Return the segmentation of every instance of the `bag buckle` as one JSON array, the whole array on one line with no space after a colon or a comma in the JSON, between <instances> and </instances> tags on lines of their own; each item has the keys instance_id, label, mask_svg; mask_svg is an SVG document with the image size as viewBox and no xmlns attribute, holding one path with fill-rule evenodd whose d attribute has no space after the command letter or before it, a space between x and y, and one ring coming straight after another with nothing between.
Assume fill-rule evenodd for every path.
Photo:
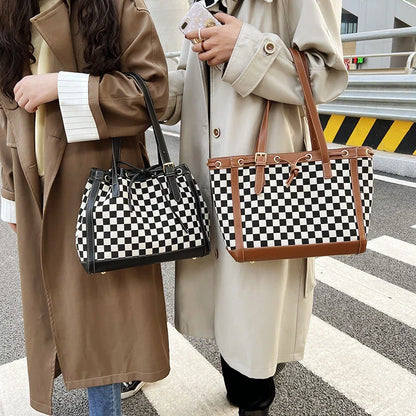
<instances>
[{"instance_id":1,"label":"bag buckle","mask_svg":"<svg viewBox=\"0 0 416 416\"><path fill-rule=\"evenodd\" d=\"M256 153L255 154L255 162L256 164L259 163L259 159L261 158L264 159L260 161L260 163L265 164L266 164L267 158L267 153L262 152L258 152Z\"/></svg>"},{"instance_id":2,"label":"bag buckle","mask_svg":"<svg viewBox=\"0 0 416 416\"><path fill-rule=\"evenodd\" d=\"M171 162L163 164L163 172L167 175L169 175L174 174L175 170L175 165Z\"/></svg>"}]
</instances>

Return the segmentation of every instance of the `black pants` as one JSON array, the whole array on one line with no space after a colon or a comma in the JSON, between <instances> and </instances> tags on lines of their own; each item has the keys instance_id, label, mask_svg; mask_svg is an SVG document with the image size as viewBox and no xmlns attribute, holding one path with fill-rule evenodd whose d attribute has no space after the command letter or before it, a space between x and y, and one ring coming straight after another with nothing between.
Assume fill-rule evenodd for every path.
<instances>
[{"instance_id":1,"label":"black pants","mask_svg":"<svg viewBox=\"0 0 416 416\"><path fill-rule=\"evenodd\" d=\"M227 398L233 405L246 410L262 410L268 408L274 400L275 394L275 386L273 377L265 379L256 379L250 378L240 373L229 366L221 356L222 371L227 392ZM280 364L279 367L284 368Z\"/></svg>"}]
</instances>

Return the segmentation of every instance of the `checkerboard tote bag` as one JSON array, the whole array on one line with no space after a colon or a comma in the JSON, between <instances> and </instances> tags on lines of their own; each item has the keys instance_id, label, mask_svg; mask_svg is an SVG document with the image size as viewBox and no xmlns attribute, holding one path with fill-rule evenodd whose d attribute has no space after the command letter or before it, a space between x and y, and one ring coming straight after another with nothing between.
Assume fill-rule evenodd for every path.
<instances>
[{"instance_id":1,"label":"checkerboard tote bag","mask_svg":"<svg viewBox=\"0 0 416 416\"><path fill-rule=\"evenodd\" d=\"M267 103L255 154L209 159L212 196L223 237L228 251L237 262L242 262L345 254L362 253L366 248L366 235L368 231L372 201L373 181L372 163L373 151L367 147L352 147L328 150L312 93L305 55L296 50L291 50L304 93L312 144L312 151L266 154L268 120L271 103Z\"/></svg>"},{"instance_id":2,"label":"checkerboard tote bag","mask_svg":"<svg viewBox=\"0 0 416 416\"><path fill-rule=\"evenodd\" d=\"M159 164L142 169L136 168L120 161L120 153L121 139L113 139L113 161L111 170L92 169L84 191L76 227L76 246L81 263L88 273L102 273L113 270L154 263L205 256L210 252L209 237L209 219L208 210L195 179L186 165L175 166L171 161L159 123L157 119L150 93L144 80L136 74L128 73L143 93L153 127L158 149Z\"/></svg>"}]
</instances>

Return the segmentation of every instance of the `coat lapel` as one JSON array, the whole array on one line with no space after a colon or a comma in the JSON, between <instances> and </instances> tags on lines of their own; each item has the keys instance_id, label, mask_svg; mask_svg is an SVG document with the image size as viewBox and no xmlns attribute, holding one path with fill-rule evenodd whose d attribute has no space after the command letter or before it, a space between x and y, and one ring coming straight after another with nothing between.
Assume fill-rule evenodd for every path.
<instances>
[{"instance_id":1,"label":"coat lapel","mask_svg":"<svg viewBox=\"0 0 416 416\"><path fill-rule=\"evenodd\" d=\"M31 19L32 24L34 25L48 45L59 62L62 66L61 70L70 71L77 71L77 68L71 32L70 17L70 9L67 2L59 2L51 8L39 14Z\"/></svg>"},{"instance_id":2,"label":"coat lapel","mask_svg":"<svg viewBox=\"0 0 416 416\"><path fill-rule=\"evenodd\" d=\"M17 150L22 169L31 190L40 210L41 210L41 192L34 147L34 115L27 112L19 107L17 109L15 101L11 101L4 108L8 120L14 137Z\"/></svg>"},{"instance_id":3,"label":"coat lapel","mask_svg":"<svg viewBox=\"0 0 416 416\"><path fill-rule=\"evenodd\" d=\"M32 18L31 21L48 45L52 53L50 65L50 72L66 71L73 72L78 72L73 43L70 16L70 0L60 1L49 9ZM48 129L51 134L45 134L45 179L43 197L43 209L45 209L49 194L58 171L66 146L66 142L63 132L62 119L59 110L59 104L56 102L46 104L48 116L47 119Z\"/></svg>"}]
</instances>

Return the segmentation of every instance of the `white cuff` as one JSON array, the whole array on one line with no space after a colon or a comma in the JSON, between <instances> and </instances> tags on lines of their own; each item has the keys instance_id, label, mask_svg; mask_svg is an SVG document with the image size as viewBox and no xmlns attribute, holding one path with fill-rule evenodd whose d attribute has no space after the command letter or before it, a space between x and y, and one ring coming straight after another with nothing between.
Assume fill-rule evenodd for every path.
<instances>
[{"instance_id":1,"label":"white cuff","mask_svg":"<svg viewBox=\"0 0 416 416\"><path fill-rule=\"evenodd\" d=\"M16 224L16 210L15 201L13 201L6 199L2 197L1 200L1 218L4 222Z\"/></svg>"},{"instance_id":2,"label":"white cuff","mask_svg":"<svg viewBox=\"0 0 416 416\"><path fill-rule=\"evenodd\" d=\"M65 72L61 71L58 75L58 97L63 121L68 143L90 141L99 140L99 135L98 130L89 105L88 89L89 81L89 74L73 72Z\"/></svg>"}]
</instances>

